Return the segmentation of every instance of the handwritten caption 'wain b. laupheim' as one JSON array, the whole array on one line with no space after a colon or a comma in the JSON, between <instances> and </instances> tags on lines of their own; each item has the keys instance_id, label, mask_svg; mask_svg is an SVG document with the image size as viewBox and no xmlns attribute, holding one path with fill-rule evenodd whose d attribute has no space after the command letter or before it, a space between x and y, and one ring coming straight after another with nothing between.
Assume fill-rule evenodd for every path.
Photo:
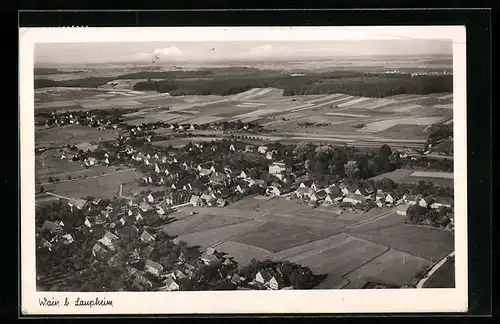
<instances>
[{"instance_id":1,"label":"handwritten caption 'wain b. laupheim'","mask_svg":"<svg viewBox=\"0 0 500 324\"><path fill-rule=\"evenodd\" d=\"M113 307L113 301L105 298L101 298L97 297L94 299L86 300L79 297L73 300L69 300L66 296L63 302L53 297L49 299L49 298L44 297L39 299L39 305L47 307L68 307L72 306L83 307L90 307L88 308L97 307Z\"/></svg>"}]
</instances>

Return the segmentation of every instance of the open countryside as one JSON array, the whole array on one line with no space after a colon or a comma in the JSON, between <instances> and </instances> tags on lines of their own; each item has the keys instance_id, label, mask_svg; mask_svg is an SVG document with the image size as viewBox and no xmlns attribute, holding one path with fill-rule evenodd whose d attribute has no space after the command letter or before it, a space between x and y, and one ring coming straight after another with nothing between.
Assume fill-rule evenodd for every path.
<instances>
[{"instance_id":1,"label":"open countryside","mask_svg":"<svg viewBox=\"0 0 500 324\"><path fill-rule=\"evenodd\" d=\"M40 290L63 291L125 291L346 289L454 287L454 253L453 76L451 57L438 55L418 59L385 57L292 62L276 59L258 67L254 61L197 65L166 62L153 56L153 63L89 65L70 69L56 66L35 68L35 160L37 247L37 284Z\"/></svg>"}]
</instances>

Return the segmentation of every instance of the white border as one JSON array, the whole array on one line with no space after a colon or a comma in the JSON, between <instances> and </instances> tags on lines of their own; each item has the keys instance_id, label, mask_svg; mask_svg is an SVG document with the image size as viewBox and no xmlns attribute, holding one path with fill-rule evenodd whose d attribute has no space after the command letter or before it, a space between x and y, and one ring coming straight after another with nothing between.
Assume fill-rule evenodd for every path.
<instances>
[{"instance_id":1,"label":"white border","mask_svg":"<svg viewBox=\"0 0 500 324\"><path fill-rule=\"evenodd\" d=\"M20 28L20 103L21 203L22 313L31 315L60 314L181 314L239 313L334 313L429 312L463 312L467 310L467 225L466 102L466 65L465 26L424 26L412 27L390 26L370 26L366 27L264 27L136 28ZM74 293L52 292L36 293L35 281L34 170L34 100L33 75L34 43L73 42L195 41L254 41L395 39L400 38L433 39L448 39L453 41L454 79L454 163L455 187L455 221L456 289L362 290L326 290L203 292ZM105 298L113 300L114 308L80 308L75 306L54 308L40 307L37 299L42 296L59 298L62 304L65 296L72 300L79 296L85 299Z\"/></svg>"}]
</instances>

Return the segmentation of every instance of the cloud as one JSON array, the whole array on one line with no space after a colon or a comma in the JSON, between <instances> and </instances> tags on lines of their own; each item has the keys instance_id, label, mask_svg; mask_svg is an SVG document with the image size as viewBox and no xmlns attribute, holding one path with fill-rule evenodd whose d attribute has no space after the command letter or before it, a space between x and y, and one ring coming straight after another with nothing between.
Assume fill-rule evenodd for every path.
<instances>
[{"instance_id":1,"label":"cloud","mask_svg":"<svg viewBox=\"0 0 500 324\"><path fill-rule=\"evenodd\" d=\"M160 57L165 56L176 56L184 54L185 53L178 48L174 46L171 47L163 48L158 48L154 50L152 54Z\"/></svg>"},{"instance_id":2,"label":"cloud","mask_svg":"<svg viewBox=\"0 0 500 324\"><path fill-rule=\"evenodd\" d=\"M284 53L286 50L286 48L282 46L280 47L275 47L271 45L262 45L250 49L248 53L248 55L253 56L271 56Z\"/></svg>"}]
</instances>

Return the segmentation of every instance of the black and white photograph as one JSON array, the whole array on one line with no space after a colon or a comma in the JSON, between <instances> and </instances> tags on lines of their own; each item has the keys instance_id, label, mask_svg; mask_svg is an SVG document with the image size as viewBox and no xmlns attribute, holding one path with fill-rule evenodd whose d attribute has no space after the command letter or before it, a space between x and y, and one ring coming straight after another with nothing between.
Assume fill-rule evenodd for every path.
<instances>
[{"instance_id":1,"label":"black and white photograph","mask_svg":"<svg viewBox=\"0 0 500 324\"><path fill-rule=\"evenodd\" d=\"M466 190L466 182L465 57L456 57L465 53L465 29L433 27L391 29L358 28L350 34L339 27L322 32L309 28L261 28L256 31L232 28L200 28L214 37L194 32L184 34L162 28L169 37L155 37L138 27L119 33L117 28L83 31L77 28L50 34L35 30L28 45L33 49L21 71L28 71L21 79L28 95L21 99L23 173L23 256L33 312L85 312L130 312L138 306L137 297L121 302L127 294L148 300L151 293L151 308L161 313L162 298L197 312L220 309L193 302L196 296L215 303L213 291L228 293L223 310L233 305L239 313L252 308L248 300L262 299L258 310L296 311L290 307L301 303L300 293L335 293L336 298L364 310L359 300L378 304L405 298L403 293L432 293L434 300L413 311L453 304L440 293L459 298L456 308L466 307ZM394 294L377 297L381 290ZM294 300L285 306L287 296Z\"/></svg>"}]
</instances>

